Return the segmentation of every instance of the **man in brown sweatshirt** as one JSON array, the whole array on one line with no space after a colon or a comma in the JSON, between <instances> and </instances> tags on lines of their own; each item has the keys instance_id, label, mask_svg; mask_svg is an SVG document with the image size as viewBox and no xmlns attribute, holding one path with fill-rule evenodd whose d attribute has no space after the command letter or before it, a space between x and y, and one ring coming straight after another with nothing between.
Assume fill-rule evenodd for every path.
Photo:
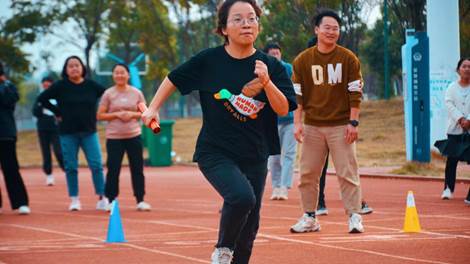
<instances>
[{"instance_id":1,"label":"man in brown sweatshirt","mask_svg":"<svg viewBox=\"0 0 470 264\"><path fill-rule=\"evenodd\" d=\"M304 213L297 223L291 227L291 232L296 233L319 231L321 226L315 216L315 210L318 203L319 181L324 164L329 150L336 170L346 213L349 217L349 233L362 233L364 229L359 213L361 208L361 189L357 163L355 142L358 137L358 132L360 105L362 94L362 78L359 59L349 50L337 44L339 36L341 21L337 13L331 10L323 10L313 20L315 33L318 40L317 44L299 54L294 61L293 66L294 73L292 78L297 95L298 107L294 115L295 136L297 141L302 144L300 163L300 181L299 188L301 195L302 208Z\"/></svg>"}]
</instances>

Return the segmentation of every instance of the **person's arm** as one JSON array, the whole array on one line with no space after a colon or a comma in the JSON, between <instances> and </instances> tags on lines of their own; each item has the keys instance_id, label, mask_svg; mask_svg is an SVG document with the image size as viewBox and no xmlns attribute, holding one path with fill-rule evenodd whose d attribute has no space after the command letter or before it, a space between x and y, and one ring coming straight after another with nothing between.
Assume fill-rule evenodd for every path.
<instances>
[{"instance_id":1,"label":"person's arm","mask_svg":"<svg viewBox=\"0 0 470 264\"><path fill-rule=\"evenodd\" d=\"M269 76L268 69L266 64L260 60L256 60L255 71L254 73L258 75L258 77L263 85L266 95L271 106L275 113L281 116L287 115L289 110L289 105L286 97L271 80Z\"/></svg>"},{"instance_id":2,"label":"person's arm","mask_svg":"<svg viewBox=\"0 0 470 264\"><path fill-rule=\"evenodd\" d=\"M349 124L347 125L346 134L346 141L348 144L352 144L358 137L358 129L357 125L355 128L353 125ZM350 110L350 120L354 120L359 121L359 118L360 108L358 108L352 107Z\"/></svg>"},{"instance_id":3,"label":"person's arm","mask_svg":"<svg viewBox=\"0 0 470 264\"><path fill-rule=\"evenodd\" d=\"M297 141L297 142L302 143L303 141L303 124L302 122L303 108L301 104L299 104L298 103L297 108L294 112L294 136Z\"/></svg>"},{"instance_id":4,"label":"person's arm","mask_svg":"<svg viewBox=\"0 0 470 264\"><path fill-rule=\"evenodd\" d=\"M116 112L110 113L109 114L107 105L100 104L100 105L97 112L97 120L104 121L109 121L120 118L119 117L119 112Z\"/></svg>"},{"instance_id":5,"label":"person's arm","mask_svg":"<svg viewBox=\"0 0 470 264\"><path fill-rule=\"evenodd\" d=\"M461 125L465 121L465 117L463 113L458 109L457 109L452 86L447 88L445 95L445 104L449 114L452 120L457 124Z\"/></svg>"},{"instance_id":6,"label":"person's arm","mask_svg":"<svg viewBox=\"0 0 470 264\"><path fill-rule=\"evenodd\" d=\"M57 81L53 85L39 95L37 100L41 105L43 107L50 110L52 112L53 112L56 117L60 116L60 112L59 107L50 103L49 99L57 99L58 92L60 88L60 87Z\"/></svg>"},{"instance_id":7,"label":"person's arm","mask_svg":"<svg viewBox=\"0 0 470 264\"><path fill-rule=\"evenodd\" d=\"M32 112L33 116L36 116L34 117L39 118L43 116L43 109L40 102L39 103L38 98L36 98L35 103L34 101Z\"/></svg>"},{"instance_id":8,"label":"person's arm","mask_svg":"<svg viewBox=\"0 0 470 264\"><path fill-rule=\"evenodd\" d=\"M359 121L360 107L362 96L363 81L361 71L361 67L360 62L358 58L354 56L354 57L350 59L349 65L348 79L348 90L350 110L350 116L349 120ZM351 144L357 140L358 136L358 126L354 126L348 123L346 130L345 139L348 144Z\"/></svg>"},{"instance_id":9,"label":"person's arm","mask_svg":"<svg viewBox=\"0 0 470 264\"><path fill-rule=\"evenodd\" d=\"M0 105L9 107L14 105L19 99L19 95L16 86L12 83L7 80L3 80L5 81L0 85Z\"/></svg>"},{"instance_id":10,"label":"person's arm","mask_svg":"<svg viewBox=\"0 0 470 264\"><path fill-rule=\"evenodd\" d=\"M267 96L271 106L275 113L281 116L284 116L288 114L289 107L287 99L285 96L277 87L270 79L264 89Z\"/></svg>"},{"instance_id":11,"label":"person's arm","mask_svg":"<svg viewBox=\"0 0 470 264\"><path fill-rule=\"evenodd\" d=\"M159 111L164 102L176 91L176 87L166 76L165 78L157 90L148 108L142 115L142 119L145 124L148 128L153 118L158 124L160 123L159 116Z\"/></svg>"}]
</instances>

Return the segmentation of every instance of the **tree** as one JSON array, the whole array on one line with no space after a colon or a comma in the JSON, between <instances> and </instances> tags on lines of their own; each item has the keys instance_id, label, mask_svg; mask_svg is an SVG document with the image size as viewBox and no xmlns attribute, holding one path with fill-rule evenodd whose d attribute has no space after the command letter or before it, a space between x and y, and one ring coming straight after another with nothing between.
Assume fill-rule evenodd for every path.
<instances>
[{"instance_id":1,"label":"tree","mask_svg":"<svg viewBox=\"0 0 470 264\"><path fill-rule=\"evenodd\" d=\"M393 0L387 0L393 15L396 17L401 27L404 36L405 29L413 28L417 31L426 31L426 13L425 15L426 0L399 0L401 1Z\"/></svg>"},{"instance_id":2,"label":"tree","mask_svg":"<svg viewBox=\"0 0 470 264\"><path fill-rule=\"evenodd\" d=\"M460 33L460 42L461 56L464 57L469 57L470 55L470 1L459 1Z\"/></svg>"},{"instance_id":3,"label":"tree","mask_svg":"<svg viewBox=\"0 0 470 264\"><path fill-rule=\"evenodd\" d=\"M354 53L359 54L359 43L363 38L365 34L366 29L366 25L362 20L359 15L363 7L364 3L356 0L346 0L341 2L340 7L340 16L342 19L342 28L343 34L341 34L340 43L344 46L353 51Z\"/></svg>"},{"instance_id":4,"label":"tree","mask_svg":"<svg viewBox=\"0 0 470 264\"><path fill-rule=\"evenodd\" d=\"M307 47L307 42L314 34L311 22L312 18L320 8L325 7L335 10L339 10L341 1L305 0L286 1L279 0L266 1L264 6L265 14L261 21L262 29L257 45L262 47L268 42L274 41L279 43L283 49L283 57L288 61L293 60L297 54Z\"/></svg>"},{"instance_id":5,"label":"tree","mask_svg":"<svg viewBox=\"0 0 470 264\"><path fill-rule=\"evenodd\" d=\"M48 11L50 12L45 12L46 6L45 4L41 2L33 4L31 1L21 0L15 0L11 2L10 8L13 14L12 17L6 20L0 20L0 51L0 61L3 61L9 69L16 73L13 77L18 78L21 74L26 73L29 69L30 63L25 53L21 51L20 46L25 43L33 43L39 36L48 32L49 27L53 20L55 9L53 8Z\"/></svg>"},{"instance_id":6,"label":"tree","mask_svg":"<svg viewBox=\"0 0 470 264\"><path fill-rule=\"evenodd\" d=\"M69 39L63 38L68 42L84 50L85 62L88 75L90 75L92 71L90 65L90 54L93 47L100 39L103 35L103 29L105 28L106 16L108 11L109 1L107 0L77 0L73 1L63 0L56 0L56 4L61 7L61 12L58 20L63 23L69 22L73 22L76 30L73 31L73 35L68 35ZM85 47L80 46L80 39L85 40Z\"/></svg>"},{"instance_id":7,"label":"tree","mask_svg":"<svg viewBox=\"0 0 470 264\"><path fill-rule=\"evenodd\" d=\"M150 72L147 78L156 79L161 79L169 73L169 69L174 67L177 65L176 52L176 44L177 40L175 35L176 29L169 19L168 14L168 9L160 0L138 0L137 11L139 13L140 21L139 25L140 29L140 41L141 47L145 53L151 56L150 67Z\"/></svg>"}]
</instances>

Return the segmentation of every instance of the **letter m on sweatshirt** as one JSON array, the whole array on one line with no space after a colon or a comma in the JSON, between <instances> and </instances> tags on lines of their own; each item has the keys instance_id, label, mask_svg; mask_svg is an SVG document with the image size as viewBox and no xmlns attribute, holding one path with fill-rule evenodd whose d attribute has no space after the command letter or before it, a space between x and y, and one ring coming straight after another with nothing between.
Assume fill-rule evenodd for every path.
<instances>
[{"instance_id":1,"label":"letter m on sweatshirt","mask_svg":"<svg viewBox=\"0 0 470 264\"><path fill-rule=\"evenodd\" d=\"M338 63L336 64L327 64L327 72L328 84L333 85L334 85L338 83L342 83L342 63ZM320 65L312 65L311 68L312 74L312 78L315 85L322 85L324 82L324 68Z\"/></svg>"}]
</instances>

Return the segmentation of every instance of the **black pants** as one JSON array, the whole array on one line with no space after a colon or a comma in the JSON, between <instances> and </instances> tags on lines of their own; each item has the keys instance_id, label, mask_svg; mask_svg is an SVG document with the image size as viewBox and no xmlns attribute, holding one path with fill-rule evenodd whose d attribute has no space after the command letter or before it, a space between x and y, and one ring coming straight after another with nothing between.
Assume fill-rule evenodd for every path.
<instances>
[{"instance_id":1,"label":"black pants","mask_svg":"<svg viewBox=\"0 0 470 264\"><path fill-rule=\"evenodd\" d=\"M64 166L62 153L60 145L59 136L57 130L38 130L38 134L41 150L43 161L43 170L46 175L50 175L52 172L52 170L51 145L57 161L60 167L64 170Z\"/></svg>"},{"instance_id":2,"label":"black pants","mask_svg":"<svg viewBox=\"0 0 470 264\"><path fill-rule=\"evenodd\" d=\"M119 194L119 177L124 153L127 153L131 174L132 184L134 196L135 196L138 203L144 200L143 199L145 194L145 178L143 172L143 148L140 136L127 139L107 139L106 143L107 151L107 171L105 189L105 196L112 202Z\"/></svg>"},{"instance_id":3,"label":"black pants","mask_svg":"<svg viewBox=\"0 0 470 264\"><path fill-rule=\"evenodd\" d=\"M326 175L328 167L328 162L329 156L327 155L325 163L323 168L321 178L320 176L319 191L319 195L318 206L326 207L325 196L324 194L326 182Z\"/></svg>"},{"instance_id":4,"label":"black pants","mask_svg":"<svg viewBox=\"0 0 470 264\"><path fill-rule=\"evenodd\" d=\"M14 210L24 205L29 205L29 202L27 192L19 170L16 149L16 140L0 140L0 164L4 177L6 186L12 209ZM0 195L0 208L2 207L2 203L1 194Z\"/></svg>"},{"instance_id":5,"label":"black pants","mask_svg":"<svg viewBox=\"0 0 470 264\"><path fill-rule=\"evenodd\" d=\"M456 174L457 166L459 161L458 158L450 157L448 157L446 162L445 173L445 181L444 188L445 190L448 186L452 193L453 191L454 193L456 178Z\"/></svg>"},{"instance_id":6,"label":"black pants","mask_svg":"<svg viewBox=\"0 0 470 264\"><path fill-rule=\"evenodd\" d=\"M237 264L244 264L248 263L251 255L254 241L259 228L260 211L267 173L267 160L259 162L237 162L228 158L221 154L213 153L209 154L201 155L198 161L199 168L209 182L224 199L220 222L218 242L215 247L227 247L234 250L234 258L232 263Z\"/></svg>"}]
</instances>

